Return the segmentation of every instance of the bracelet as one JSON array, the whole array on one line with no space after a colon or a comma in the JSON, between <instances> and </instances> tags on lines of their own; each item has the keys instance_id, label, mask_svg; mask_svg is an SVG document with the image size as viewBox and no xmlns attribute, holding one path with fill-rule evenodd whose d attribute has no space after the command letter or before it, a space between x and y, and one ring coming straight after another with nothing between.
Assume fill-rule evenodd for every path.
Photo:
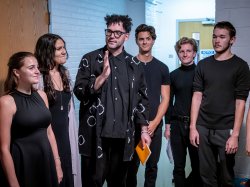
<instances>
[{"instance_id":1,"label":"bracelet","mask_svg":"<svg viewBox=\"0 0 250 187\"><path fill-rule=\"evenodd\" d=\"M58 159L60 160L60 157L55 157L55 160Z\"/></svg>"},{"instance_id":2,"label":"bracelet","mask_svg":"<svg viewBox=\"0 0 250 187\"><path fill-rule=\"evenodd\" d=\"M143 130L142 129L141 134L146 133L148 134L148 131L147 130Z\"/></svg>"}]
</instances>

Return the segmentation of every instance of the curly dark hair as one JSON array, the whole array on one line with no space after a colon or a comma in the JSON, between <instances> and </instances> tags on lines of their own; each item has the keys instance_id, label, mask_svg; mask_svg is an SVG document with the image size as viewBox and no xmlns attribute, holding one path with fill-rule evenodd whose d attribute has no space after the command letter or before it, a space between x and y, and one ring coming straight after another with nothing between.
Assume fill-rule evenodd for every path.
<instances>
[{"instance_id":1,"label":"curly dark hair","mask_svg":"<svg viewBox=\"0 0 250 187\"><path fill-rule=\"evenodd\" d=\"M131 30L132 24L133 26L132 21L132 19L127 15L121 15L113 14L111 15L106 15L106 17L104 17L104 18L106 22L107 27L114 23L119 23L120 21L123 25L123 27L128 34Z\"/></svg>"},{"instance_id":2,"label":"curly dark hair","mask_svg":"<svg viewBox=\"0 0 250 187\"><path fill-rule=\"evenodd\" d=\"M49 72L51 70L55 67L55 64L54 60L56 48L55 47L56 41L59 39L63 41L66 49L66 46L65 41L58 35L50 33L41 36L38 40L36 44L35 51L35 55L38 61L39 67L39 69L43 76L44 84L44 90L47 95L48 99L50 103L54 103L56 100L56 95L54 86L50 75ZM64 66L60 64L58 68L63 84L63 90L69 92L70 90L70 83L69 78L67 72L68 71ZM67 52L67 56L68 58L68 54Z\"/></svg>"},{"instance_id":3,"label":"curly dark hair","mask_svg":"<svg viewBox=\"0 0 250 187\"><path fill-rule=\"evenodd\" d=\"M155 28L153 26L145 25L147 24L142 24L138 26L135 31L135 38L137 41L138 35L140 32L149 32L153 40L156 40L157 37L155 32Z\"/></svg>"},{"instance_id":4,"label":"curly dark hair","mask_svg":"<svg viewBox=\"0 0 250 187\"><path fill-rule=\"evenodd\" d=\"M218 28L223 29L225 29L229 31L229 34L231 38L235 36L236 36L236 30L234 26L232 25L233 24L227 21L220 21L222 22L217 22L214 27L214 29Z\"/></svg>"}]
</instances>

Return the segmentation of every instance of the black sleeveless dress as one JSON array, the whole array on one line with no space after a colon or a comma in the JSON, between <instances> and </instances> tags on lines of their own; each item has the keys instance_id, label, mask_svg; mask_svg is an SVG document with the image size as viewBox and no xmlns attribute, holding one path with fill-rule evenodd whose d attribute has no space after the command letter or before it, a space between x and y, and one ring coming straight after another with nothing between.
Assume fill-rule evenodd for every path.
<instances>
[{"instance_id":1,"label":"black sleeveless dress","mask_svg":"<svg viewBox=\"0 0 250 187\"><path fill-rule=\"evenodd\" d=\"M50 124L51 120L51 115L43 100L37 92L33 92L29 95L22 93L17 90L10 94L14 98L16 105L16 109L17 109L12 121L11 132L11 142L10 149L12 157L14 162L15 170L19 183L21 187L57 187L58 183L54 159L51 147L48 139L47 132L47 128ZM4 180L0 181L0 186L5 187Z\"/></svg>"},{"instance_id":2,"label":"black sleeveless dress","mask_svg":"<svg viewBox=\"0 0 250 187\"><path fill-rule=\"evenodd\" d=\"M61 165L63 172L63 178L59 186L62 187L73 187L74 185L72 170L71 153L69 135L69 121L68 117L69 109L69 104L71 97L71 93L69 92L56 90L55 95L56 93L56 100L54 103L50 103L49 106L50 112L51 110L52 120L51 125L57 142L58 150L61 161Z\"/></svg>"}]
</instances>

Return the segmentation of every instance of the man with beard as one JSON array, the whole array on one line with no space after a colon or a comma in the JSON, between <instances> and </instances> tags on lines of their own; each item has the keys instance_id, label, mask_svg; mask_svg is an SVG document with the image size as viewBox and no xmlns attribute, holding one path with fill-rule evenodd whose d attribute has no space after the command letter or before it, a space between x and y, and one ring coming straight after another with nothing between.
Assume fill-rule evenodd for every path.
<instances>
[{"instance_id":1,"label":"man with beard","mask_svg":"<svg viewBox=\"0 0 250 187\"><path fill-rule=\"evenodd\" d=\"M235 155L238 149L238 142L240 130L243 119L246 99L247 99L249 91L249 68L246 62L231 52L231 48L236 38L236 31L234 27L230 22L224 21L218 23L214 26L212 43L215 51L215 55L205 58L198 63L195 74L193 85L193 92L191 111L190 134L190 140L192 145L199 147L198 151L199 155L200 171L201 177L205 187L217 187L219 182L223 186L234 186L234 173ZM217 162L219 162L219 175L217 179Z\"/></svg>"},{"instance_id":2,"label":"man with beard","mask_svg":"<svg viewBox=\"0 0 250 187\"><path fill-rule=\"evenodd\" d=\"M107 28L105 31L106 46L84 55L80 63L75 83L74 92L77 98L81 101L80 106L79 118L80 122L79 131L79 149L82 156L82 182L84 187L101 187L106 179L108 187L125 187L125 182L127 171L128 163L132 158L134 150L134 136L135 126L139 126L140 130L140 136L143 146L150 145L151 140L148 130L148 101L146 89L147 89L142 64L134 61L131 55L124 50L124 44L129 38L129 32L131 31L132 19L126 15L117 15L113 14L105 17Z\"/></svg>"}]
</instances>

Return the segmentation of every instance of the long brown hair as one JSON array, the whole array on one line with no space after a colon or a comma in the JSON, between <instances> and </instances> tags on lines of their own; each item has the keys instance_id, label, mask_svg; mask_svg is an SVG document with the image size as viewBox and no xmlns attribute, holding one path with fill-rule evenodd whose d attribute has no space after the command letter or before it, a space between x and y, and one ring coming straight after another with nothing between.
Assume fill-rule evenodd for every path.
<instances>
[{"instance_id":1,"label":"long brown hair","mask_svg":"<svg viewBox=\"0 0 250 187\"><path fill-rule=\"evenodd\" d=\"M13 91L17 86L17 79L15 75L14 74L13 70L16 69L20 69L24 64L24 59L27 57L36 57L30 52L25 52L21 51L23 52L18 52L13 54L9 59L8 64L8 71L6 79L4 83L4 90L5 94L7 94Z\"/></svg>"},{"instance_id":2,"label":"long brown hair","mask_svg":"<svg viewBox=\"0 0 250 187\"><path fill-rule=\"evenodd\" d=\"M48 99L50 103L54 103L56 101L56 97L55 90L49 71L53 69L56 65L54 61L55 53L56 50L55 45L57 40L59 39L63 41L66 49L66 46L66 45L64 40L58 35L50 33L41 36L38 40L36 44L35 53L35 55L38 61L40 71L43 76L44 82L44 90L47 95ZM66 68L62 65L61 64L58 66L58 70L62 79L63 86L63 90L66 91L70 92L70 83ZM67 56L68 58L68 55L67 50L66 50Z\"/></svg>"}]
</instances>

